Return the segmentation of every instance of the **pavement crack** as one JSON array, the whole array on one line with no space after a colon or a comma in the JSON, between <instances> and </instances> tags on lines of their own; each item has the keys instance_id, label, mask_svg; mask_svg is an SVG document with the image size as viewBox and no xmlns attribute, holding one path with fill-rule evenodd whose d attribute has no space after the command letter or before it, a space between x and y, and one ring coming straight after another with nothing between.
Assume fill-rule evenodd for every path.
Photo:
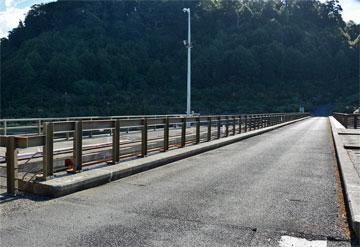
<instances>
[{"instance_id":1,"label":"pavement crack","mask_svg":"<svg viewBox=\"0 0 360 247\"><path fill-rule=\"evenodd\" d=\"M287 199L288 201L295 202L300 202L304 203L307 202L307 201L299 199Z\"/></svg>"}]
</instances>

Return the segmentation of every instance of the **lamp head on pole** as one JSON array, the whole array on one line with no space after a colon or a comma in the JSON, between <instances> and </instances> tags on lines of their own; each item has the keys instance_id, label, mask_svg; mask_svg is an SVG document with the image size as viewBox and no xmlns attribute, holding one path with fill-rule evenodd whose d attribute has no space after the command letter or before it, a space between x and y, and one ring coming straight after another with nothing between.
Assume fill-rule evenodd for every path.
<instances>
[{"instance_id":1,"label":"lamp head on pole","mask_svg":"<svg viewBox=\"0 0 360 247\"><path fill-rule=\"evenodd\" d=\"M183 8L183 12L191 13L190 12L190 8Z\"/></svg>"}]
</instances>

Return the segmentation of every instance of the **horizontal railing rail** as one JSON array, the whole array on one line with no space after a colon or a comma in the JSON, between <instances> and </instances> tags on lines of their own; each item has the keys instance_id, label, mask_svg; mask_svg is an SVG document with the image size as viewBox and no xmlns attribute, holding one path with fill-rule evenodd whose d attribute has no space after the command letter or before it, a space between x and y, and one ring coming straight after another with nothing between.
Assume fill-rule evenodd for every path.
<instances>
[{"instance_id":1,"label":"horizontal railing rail","mask_svg":"<svg viewBox=\"0 0 360 247\"><path fill-rule=\"evenodd\" d=\"M178 117L182 117L186 114L174 114L172 115L142 115L120 116L97 116L75 117L70 117L48 118L30 118L8 119L0 119L0 135L39 135L43 134L43 124L46 122L71 122L75 121L96 120L128 119L151 118ZM89 130L89 132L83 134L90 137L104 134L104 129L98 129L98 131ZM61 138L65 138L69 140L71 133L67 133L65 132L60 132L54 137ZM260 116L263 114L247 114L247 115L255 117Z\"/></svg>"},{"instance_id":2,"label":"horizontal railing rail","mask_svg":"<svg viewBox=\"0 0 360 247\"><path fill-rule=\"evenodd\" d=\"M123 119L149 118L177 117L185 116L185 114L175 114L171 115L140 115L118 116L95 116L73 117L69 117L47 118L24 118L10 119L12 118L4 119L0 119L0 135L9 135L28 134L26 135L42 134L43 127L43 123L47 122L70 121L92 120Z\"/></svg>"},{"instance_id":3,"label":"horizontal railing rail","mask_svg":"<svg viewBox=\"0 0 360 247\"><path fill-rule=\"evenodd\" d=\"M62 121L46 121L42 123L42 135L26 135L0 136L0 147L6 147L7 192L13 195L18 188L18 150L36 147L42 148L42 152L36 152L36 154L30 154L31 158L41 159L41 170L37 177L46 180L52 177L56 171L54 167L54 156L59 154L70 153L65 156L71 158L73 173L80 172L87 163L83 160L85 151L96 149L110 151L110 157L103 157L87 162L91 165L107 161L112 164L120 163L120 158L135 155L139 157L144 157L154 150L166 151L171 148L182 147L191 144L195 144L254 130L301 118L309 116L309 113L274 113L268 114L213 115L205 116L196 115L192 116L148 116L140 118L130 117L126 118L90 119L85 118ZM83 144L84 132L101 130L107 129L111 135L111 143L101 143L94 147L89 145L85 148ZM54 150L54 144L55 136L62 133L73 133L72 147L61 150ZM128 129L137 129L139 138L132 141L125 141L120 145L120 134L128 131ZM158 131L150 136L149 128L153 128ZM176 135L169 134L172 127L171 132Z\"/></svg>"},{"instance_id":4,"label":"horizontal railing rail","mask_svg":"<svg viewBox=\"0 0 360 247\"><path fill-rule=\"evenodd\" d=\"M342 124L345 128L349 128L358 129L360 128L360 115L358 114L351 114L334 112L333 114L332 114L335 119Z\"/></svg>"}]
</instances>

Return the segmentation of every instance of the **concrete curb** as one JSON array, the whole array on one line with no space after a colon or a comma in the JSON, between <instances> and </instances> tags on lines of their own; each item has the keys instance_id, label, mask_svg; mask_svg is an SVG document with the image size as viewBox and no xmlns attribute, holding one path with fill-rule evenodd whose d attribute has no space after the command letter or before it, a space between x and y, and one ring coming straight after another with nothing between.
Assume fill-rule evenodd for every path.
<instances>
[{"instance_id":1,"label":"concrete curb","mask_svg":"<svg viewBox=\"0 0 360 247\"><path fill-rule=\"evenodd\" d=\"M25 183L20 185L27 191L35 194L56 197L62 196L82 190L90 188L110 182L131 175L186 158L227 145L258 135L262 134L305 119L310 118L308 117L303 118L276 125L228 137L178 149L172 150L143 158L121 163L116 165L85 171L81 173L61 177L57 177L47 181L36 181L29 183Z\"/></svg>"},{"instance_id":2,"label":"concrete curb","mask_svg":"<svg viewBox=\"0 0 360 247\"><path fill-rule=\"evenodd\" d=\"M338 133L338 130L345 129L334 117L330 116L329 118L336 152L344 187L346 200L350 213L351 221L351 225L357 237L360 237L360 179L350 158L345 148L341 138Z\"/></svg>"}]
</instances>

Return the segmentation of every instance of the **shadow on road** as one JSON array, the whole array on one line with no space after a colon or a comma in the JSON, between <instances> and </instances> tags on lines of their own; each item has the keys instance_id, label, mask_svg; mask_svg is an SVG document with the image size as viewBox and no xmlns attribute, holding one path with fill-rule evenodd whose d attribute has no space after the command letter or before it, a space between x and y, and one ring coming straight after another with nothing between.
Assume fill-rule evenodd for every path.
<instances>
[{"instance_id":1,"label":"shadow on road","mask_svg":"<svg viewBox=\"0 0 360 247\"><path fill-rule=\"evenodd\" d=\"M42 201L46 201L52 199L51 197L40 196L23 193L17 194L16 196L8 195L5 191L4 193L0 193L0 204L12 201L15 201L21 199L27 199L33 201L38 201L36 202Z\"/></svg>"}]
</instances>

